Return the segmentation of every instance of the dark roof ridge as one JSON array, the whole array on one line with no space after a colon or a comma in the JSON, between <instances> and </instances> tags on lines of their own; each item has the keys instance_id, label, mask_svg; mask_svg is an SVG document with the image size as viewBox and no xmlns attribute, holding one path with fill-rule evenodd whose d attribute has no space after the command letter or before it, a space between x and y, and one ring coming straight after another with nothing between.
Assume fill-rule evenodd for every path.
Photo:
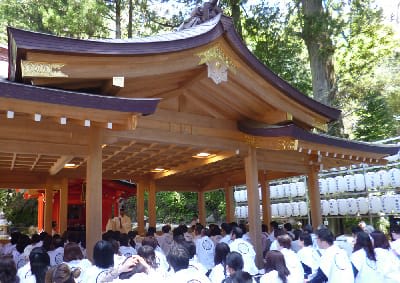
<instances>
[{"instance_id":1,"label":"dark roof ridge","mask_svg":"<svg viewBox=\"0 0 400 283\"><path fill-rule=\"evenodd\" d=\"M240 121L238 124L238 129L243 132L250 135L264 137L276 137L285 136L316 143L320 143L344 148L382 154L393 155L398 153L400 149L400 145L380 145L358 141L352 141L324 134L312 133L301 128L294 124L282 125L283 126L271 125L265 125L250 123L246 121Z\"/></svg>"}]
</instances>

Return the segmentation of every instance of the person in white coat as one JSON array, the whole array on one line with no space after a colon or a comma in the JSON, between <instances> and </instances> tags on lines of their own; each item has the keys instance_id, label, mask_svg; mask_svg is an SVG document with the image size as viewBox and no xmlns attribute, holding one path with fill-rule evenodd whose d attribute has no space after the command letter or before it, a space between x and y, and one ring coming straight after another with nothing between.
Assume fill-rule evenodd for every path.
<instances>
[{"instance_id":1,"label":"person in white coat","mask_svg":"<svg viewBox=\"0 0 400 283\"><path fill-rule=\"evenodd\" d=\"M204 227L199 223L198 222L195 226L195 233L196 237L195 238L196 254L198 258L198 259L207 270L210 270L214 265L214 261L215 247L214 243L211 238L207 236Z\"/></svg>"},{"instance_id":2,"label":"person in white coat","mask_svg":"<svg viewBox=\"0 0 400 283\"><path fill-rule=\"evenodd\" d=\"M352 263L355 277L355 283L364 283L383 282L383 276L378 270L376 255L369 235L365 232L360 232L356 234L356 241L354 246L354 250L350 258Z\"/></svg>"},{"instance_id":3,"label":"person in white coat","mask_svg":"<svg viewBox=\"0 0 400 283\"><path fill-rule=\"evenodd\" d=\"M305 281L312 283L320 283L324 282L333 283L354 283L354 276L350 260L347 255L346 251L341 249L337 246L333 244L334 240L333 234L326 228L322 228L317 231L317 243L320 249L324 250L320 259L320 264L316 274L311 280Z\"/></svg>"},{"instance_id":4,"label":"person in white coat","mask_svg":"<svg viewBox=\"0 0 400 283\"><path fill-rule=\"evenodd\" d=\"M227 243L222 242L217 244L215 250L214 263L215 265L211 270L209 277L212 283L220 283L224 280L225 280L227 276L226 267L226 258L227 254L231 251Z\"/></svg>"},{"instance_id":5,"label":"person in white coat","mask_svg":"<svg viewBox=\"0 0 400 283\"><path fill-rule=\"evenodd\" d=\"M241 254L243 258L244 264L243 271L249 272L250 274L254 276L254 275L258 274L258 269L255 264L255 258L256 254L254 248L251 243L247 241L242 239L242 237L243 233L241 228L237 227L233 227L231 233L231 238L232 242L229 245L231 252L235 251Z\"/></svg>"},{"instance_id":6,"label":"person in white coat","mask_svg":"<svg viewBox=\"0 0 400 283\"><path fill-rule=\"evenodd\" d=\"M284 255L279 251L273 250L267 252L265 259L265 274L260 277L260 283L285 283L289 282L288 279L290 272L286 265Z\"/></svg>"},{"instance_id":7,"label":"person in white coat","mask_svg":"<svg viewBox=\"0 0 400 283\"><path fill-rule=\"evenodd\" d=\"M393 253L390 249L390 245L384 233L376 230L370 234L373 240L374 249L376 256L377 264L377 268L378 272L380 272L383 277L383 283L400 283L400 261Z\"/></svg>"},{"instance_id":8,"label":"person in white coat","mask_svg":"<svg viewBox=\"0 0 400 283\"><path fill-rule=\"evenodd\" d=\"M278 237L277 239L278 243L278 249L283 255L284 256L286 265L290 273L288 277L290 282L293 283L303 283L304 279L304 270L300 261L300 260L295 252L291 250L291 241L292 243L291 237L287 234L279 236Z\"/></svg>"},{"instance_id":9,"label":"person in white coat","mask_svg":"<svg viewBox=\"0 0 400 283\"><path fill-rule=\"evenodd\" d=\"M306 232L302 232L299 237L299 241L298 242L300 249L297 253L304 270L304 275L306 279L309 275L315 274L318 268L319 264L320 256L317 252L313 247L313 243L312 238L310 234Z\"/></svg>"}]
</instances>

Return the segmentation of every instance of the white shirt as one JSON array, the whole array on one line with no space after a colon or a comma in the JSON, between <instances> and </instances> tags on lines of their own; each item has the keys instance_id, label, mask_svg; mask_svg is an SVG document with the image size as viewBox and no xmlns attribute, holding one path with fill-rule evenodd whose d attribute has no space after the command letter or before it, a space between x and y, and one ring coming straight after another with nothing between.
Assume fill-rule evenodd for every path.
<instances>
[{"instance_id":1,"label":"white shirt","mask_svg":"<svg viewBox=\"0 0 400 283\"><path fill-rule=\"evenodd\" d=\"M107 269L100 268L94 265L87 269L87 270L82 278L82 281L80 282L91 283L99 283L103 281L101 279L107 275L109 275L109 273L111 270L111 268L105 268Z\"/></svg>"},{"instance_id":2,"label":"white shirt","mask_svg":"<svg viewBox=\"0 0 400 283\"><path fill-rule=\"evenodd\" d=\"M83 279L84 278L86 273L92 265L92 263L87 259L83 259L81 260L74 260L67 262L65 262L69 267L72 270L70 271L74 271L76 269L80 269L81 272L79 277L77 278L75 278L76 283L79 283L84 282Z\"/></svg>"},{"instance_id":3,"label":"white shirt","mask_svg":"<svg viewBox=\"0 0 400 283\"><path fill-rule=\"evenodd\" d=\"M383 278L383 282L386 283L400 283L400 260L390 251L386 249L379 248L375 248L375 251L377 260L378 272L380 272Z\"/></svg>"},{"instance_id":4,"label":"white shirt","mask_svg":"<svg viewBox=\"0 0 400 283\"><path fill-rule=\"evenodd\" d=\"M213 267L209 275L209 278L212 283L221 283L227 276L226 271L224 275L224 267L222 263L221 264L217 264L217 265Z\"/></svg>"},{"instance_id":5,"label":"white shirt","mask_svg":"<svg viewBox=\"0 0 400 283\"><path fill-rule=\"evenodd\" d=\"M213 266L214 268L214 262L215 246L213 241L207 236L202 237L195 240L196 249L196 253L199 261L205 266L207 270L212 268Z\"/></svg>"},{"instance_id":6,"label":"white shirt","mask_svg":"<svg viewBox=\"0 0 400 283\"><path fill-rule=\"evenodd\" d=\"M244 263L243 271L245 271L251 274L251 275L255 275L258 274L258 269L255 264L255 258L256 254L252 244L246 241L241 238L237 238L230 244L229 245L231 253L233 251L239 252L242 255Z\"/></svg>"},{"instance_id":7,"label":"white shirt","mask_svg":"<svg viewBox=\"0 0 400 283\"><path fill-rule=\"evenodd\" d=\"M396 240L391 242L390 244L391 248L394 252L397 257L400 258L400 239L398 239Z\"/></svg>"},{"instance_id":8,"label":"white shirt","mask_svg":"<svg viewBox=\"0 0 400 283\"><path fill-rule=\"evenodd\" d=\"M260 281L260 283L283 283L281 279L279 278L278 273L276 270L273 270L261 276Z\"/></svg>"},{"instance_id":9,"label":"white shirt","mask_svg":"<svg viewBox=\"0 0 400 283\"><path fill-rule=\"evenodd\" d=\"M308 246L300 249L297 253L297 255L301 262L306 265L310 267L312 271L312 274L314 274L317 270L319 266L319 263L320 257L312 246Z\"/></svg>"},{"instance_id":10,"label":"white shirt","mask_svg":"<svg viewBox=\"0 0 400 283\"><path fill-rule=\"evenodd\" d=\"M222 238L221 238L219 242L221 242L219 243L223 242L229 245L232 241L231 238L231 236L230 235L226 235Z\"/></svg>"},{"instance_id":11,"label":"white shirt","mask_svg":"<svg viewBox=\"0 0 400 283\"><path fill-rule=\"evenodd\" d=\"M3 246L3 250L2 251L3 255L11 255L14 249L15 251L16 247L16 244L15 244L8 243Z\"/></svg>"},{"instance_id":12,"label":"white shirt","mask_svg":"<svg viewBox=\"0 0 400 283\"><path fill-rule=\"evenodd\" d=\"M299 283L303 283L304 281L304 270L298 257L296 253L295 253L291 250L284 248L283 247L280 251L283 255L284 256L286 265L290 273L288 277L288 280L293 283L297 282Z\"/></svg>"},{"instance_id":13,"label":"white shirt","mask_svg":"<svg viewBox=\"0 0 400 283\"><path fill-rule=\"evenodd\" d=\"M212 282L206 277L206 275L199 272L191 268L187 268L189 269L184 269L177 272L176 272L167 279L167 283L184 283L189 282L204 283L208 283Z\"/></svg>"},{"instance_id":14,"label":"white shirt","mask_svg":"<svg viewBox=\"0 0 400 283\"><path fill-rule=\"evenodd\" d=\"M351 257L351 261L354 266L358 271L357 275L355 279L355 283L368 283L383 282L383 276L378 271L377 262L369 259L368 260L366 252L363 248L352 253Z\"/></svg>"},{"instance_id":15,"label":"white shirt","mask_svg":"<svg viewBox=\"0 0 400 283\"><path fill-rule=\"evenodd\" d=\"M331 245L333 246L328 247L322 255L320 261L320 268L325 275L328 279L328 283L354 283L354 276L351 263L348 257L346 252L335 245Z\"/></svg>"},{"instance_id":16,"label":"white shirt","mask_svg":"<svg viewBox=\"0 0 400 283\"><path fill-rule=\"evenodd\" d=\"M31 277L32 276L31 272L31 268L29 263L18 269L17 274L17 275L20 279L20 282L25 282L24 280Z\"/></svg>"},{"instance_id":17,"label":"white shirt","mask_svg":"<svg viewBox=\"0 0 400 283\"><path fill-rule=\"evenodd\" d=\"M57 249L53 250L47 252L50 258L50 266L54 266L62 263L63 262L64 248L62 247L58 247Z\"/></svg>"},{"instance_id":18,"label":"white shirt","mask_svg":"<svg viewBox=\"0 0 400 283\"><path fill-rule=\"evenodd\" d=\"M158 265L157 271L158 271L164 276L167 272L169 268L169 264L168 263L165 255L161 252L157 250L155 250L156 262Z\"/></svg>"}]
</instances>

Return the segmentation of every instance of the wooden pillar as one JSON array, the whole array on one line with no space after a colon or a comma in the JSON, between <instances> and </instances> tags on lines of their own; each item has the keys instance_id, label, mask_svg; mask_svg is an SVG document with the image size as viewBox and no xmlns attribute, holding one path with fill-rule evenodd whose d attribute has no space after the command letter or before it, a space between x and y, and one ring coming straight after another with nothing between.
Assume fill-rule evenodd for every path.
<instances>
[{"instance_id":1,"label":"wooden pillar","mask_svg":"<svg viewBox=\"0 0 400 283\"><path fill-rule=\"evenodd\" d=\"M44 223L44 231L52 235L52 218L53 198L53 184L52 180L48 179L46 183L45 194L45 204Z\"/></svg>"},{"instance_id":2,"label":"wooden pillar","mask_svg":"<svg viewBox=\"0 0 400 283\"><path fill-rule=\"evenodd\" d=\"M101 240L102 232L102 136L101 129L91 126L89 136L89 148L87 164L86 187L86 239L87 257L91 260L93 260L93 250L95 243Z\"/></svg>"},{"instance_id":3,"label":"wooden pillar","mask_svg":"<svg viewBox=\"0 0 400 283\"><path fill-rule=\"evenodd\" d=\"M260 203L258 188L258 174L256 154L256 148L252 147L249 147L248 155L245 159L245 163L246 183L248 199L248 211L249 227L250 237L253 245L256 252L256 259L255 261L258 268L261 269L264 265L263 261L261 235L260 205Z\"/></svg>"},{"instance_id":4,"label":"wooden pillar","mask_svg":"<svg viewBox=\"0 0 400 283\"><path fill-rule=\"evenodd\" d=\"M269 182L267 182L265 172L261 171L259 173L259 181L261 185L262 196L263 224L267 225L268 226L271 221L272 217L271 212L271 206L270 193Z\"/></svg>"},{"instance_id":5,"label":"wooden pillar","mask_svg":"<svg viewBox=\"0 0 400 283\"><path fill-rule=\"evenodd\" d=\"M320 195L318 179L318 171L316 167L315 166L311 166L310 171L308 175L307 181L308 189L308 195L310 204L311 220L313 229L317 229L319 225L323 224L322 223L321 207L320 202Z\"/></svg>"},{"instance_id":6,"label":"wooden pillar","mask_svg":"<svg viewBox=\"0 0 400 283\"><path fill-rule=\"evenodd\" d=\"M224 191L225 195L226 209L226 222L229 223L234 221L234 192L232 186L228 185L230 184L225 184Z\"/></svg>"},{"instance_id":7,"label":"wooden pillar","mask_svg":"<svg viewBox=\"0 0 400 283\"><path fill-rule=\"evenodd\" d=\"M149 184L148 206L149 220L149 226L156 227L156 185L154 180L151 180Z\"/></svg>"},{"instance_id":8,"label":"wooden pillar","mask_svg":"<svg viewBox=\"0 0 400 283\"><path fill-rule=\"evenodd\" d=\"M64 233L67 229L67 224L68 204L68 179L64 177L61 181L60 190L60 204L59 217L59 221L58 225L60 234Z\"/></svg>"},{"instance_id":9,"label":"wooden pillar","mask_svg":"<svg viewBox=\"0 0 400 283\"><path fill-rule=\"evenodd\" d=\"M137 202L136 206L137 210L136 216L137 214L137 231L139 235L143 236L145 235L144 216L144 195L146 186L146 182L144 181L139 181L137 184L137 194L136 198Z\"/></svg>"},{"instance_id":10,"label":"wooden pillar","mask_svg":"<svg viewBox=\"0 0 400 283\"><path fill-rule=\"evenodd\" d=\"M38 199L38 231L40 232L44 230L44 204L45 198L43 194L39 194Z\"/></svg>"},{"instance_id":11,"label":"wooden pillar","mask_svg":"<svg viewBox=\"0 0 400 283\"><path fill-rule=\"evenodd\" d=\"M205 198L204 194L206 194L202 191L201 191L199 192L198 193L198 208L199 216L198 214L199 220L199 221L202 225L206 225L206 215L205 202Z\"/></svg>"}]
</instances>

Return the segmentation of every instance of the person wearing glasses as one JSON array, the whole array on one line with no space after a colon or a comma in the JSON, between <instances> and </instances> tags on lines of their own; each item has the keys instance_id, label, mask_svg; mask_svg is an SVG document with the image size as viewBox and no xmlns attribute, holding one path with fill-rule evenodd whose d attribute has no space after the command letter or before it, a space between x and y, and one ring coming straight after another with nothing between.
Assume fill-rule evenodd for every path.
<instances>
[{"instance_id":1,"label":"person wearing glasses","mask_svg":"<svg viewBox=\"0 0 400 283\"><path fill-rule=\"evenodd\" d=\"M345 250L341 249L337 246L333 244L334 238L332 232L325 228L323 228L317 231L317 244L320 249L324 250L320 259L320 264L316 274L311 279L306 281L312 283L320 283L324 282L333 283L354 283L354 276L351 262Z\"/></svg>"}]
</instances>

